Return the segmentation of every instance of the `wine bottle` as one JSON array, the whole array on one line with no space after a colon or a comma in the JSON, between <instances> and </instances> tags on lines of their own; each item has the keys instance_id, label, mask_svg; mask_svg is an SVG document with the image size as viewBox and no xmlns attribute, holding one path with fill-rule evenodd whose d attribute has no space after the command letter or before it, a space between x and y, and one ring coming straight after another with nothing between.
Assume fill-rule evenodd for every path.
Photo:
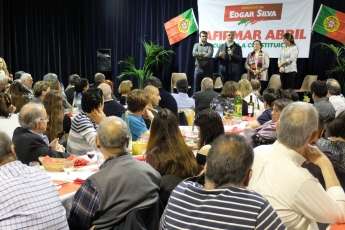
<instances>
[{"instance_id":1,"label":"wine bottle","mask_svg":"<svg viewBox=\"0 0 345 230\"><path fill-rule=\"evenodd\" d=\"M250 100L248 104L248 116L253 117L254 115L254 103L252 97L252 95L250 95Z\"/></svg>"}]
</instances>

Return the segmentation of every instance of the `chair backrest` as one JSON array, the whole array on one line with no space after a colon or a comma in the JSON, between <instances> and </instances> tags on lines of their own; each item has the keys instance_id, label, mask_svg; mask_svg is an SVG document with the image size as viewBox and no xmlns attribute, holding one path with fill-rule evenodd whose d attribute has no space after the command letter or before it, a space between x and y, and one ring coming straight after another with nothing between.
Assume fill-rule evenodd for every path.
<instances>
[{"instance_id":1,"label":"chair backrest","mask_svg":"<svg viewBox=\"0 0 345 230\"><path fill-rule=\"evenodd\" d=\"M186 73L172 73L171 80L171 92L174 92L174 88L176 88L176 82L179 80L184 79L188 80L187 77Z\"/></svg>"},{"instance_id":2,"label":"chair backrest","mask_svg":"<svg viewBox=\"0 0 345 230\"><path fill-rule=\"evenodd\" d=\"M216 89L220 89L223 88L223 85L221 77L217 77L215 80L214 84L214 88Z\"/></svg>"},{"instance_id":3,"label":"chair backrest","mask_svg":"<svg viewBox=\"0 0 345 230\"><path fill-rule=\"evenodd\" d=\"M270 79L267 87L269 88L280 89L281 87L281 82L280 75L278 74L273 74Z\"/></svg>"},{"instance_id":4,"label":"chair backrest","mask_svg":"<svg viewBox=\"0 0 345 230\"><path fill-rule=\"evenodd\" d=\"M114 226L113 226L112 230L124 230L122 229L131 230L147 230L158 229L159 225L160 213L160 202L158 198L157 201L154 203L148 206L140 208L135 209L128 213L126 217L119 223Z\"/></svg>"},{"instance_id":5,"label":"chair backrest","mask_svg":"<svg viewBox=\"0 0 345 230\"><path fill-rule=\"evenodd\" d=\"M301 87L299 91L304 92L310 92L310 87L312 83L318 79L318 76L316 75L306 75L302 83Z\"/></svg>"},{"instance_id":6,"label":"chair backrest","mask_svg":"<svg viewBox=\"0 0 345 230\"><path fill-rule=\"evenodd\" d=\"M193 125L195 116L195 111L192 109L183 109L179 110L179 112L183 112L184 115L186 119L186 125L191 126Z\"/></svg>"}]
</instances>

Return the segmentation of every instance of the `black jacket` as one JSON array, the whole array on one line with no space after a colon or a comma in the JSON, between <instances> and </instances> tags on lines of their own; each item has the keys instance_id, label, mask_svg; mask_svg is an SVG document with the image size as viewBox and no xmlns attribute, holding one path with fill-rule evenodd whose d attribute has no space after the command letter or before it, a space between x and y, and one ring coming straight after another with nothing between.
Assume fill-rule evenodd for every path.
<instances>
[{"instance_id":1,"label":"black jacket","mask_svg":"<svg viewBox=\"0 0 345 230\"><path fill-rule=\"evenodd\" d=\"M33 133L29 130L21 127L17 127L14 132L12 140L15 148L16 155L18 160L25 164L28 164L33 161L38 161L39 156L44 156L48 155L48 156L61 158L65 156L63 153L52 150L49 147L44 141L40 135Z\"/></svg>"},{"instance_id":2,"label":"black jacket","mask_svg":"<svg viewBox=\"0 0 345 230\"><path fill-rule=\"evenodd\" d=\"M112 100L104 102L104 106L103 110L106 116L114 116L121 117L124 112L125 112L125 108L121 104L114 100Z\"/></svg>"},{"instance_id":3,"label":"black jacket","mask_svg":"<svg viewBox=\"0 0 345 230\"><path fill-rule=\"evenodd\" d=\"M161 99L159 103L159 107L164 108L166 108L170 110L176 115L177 115L177 110L178 112L176 100L174 98L170 93L165 90L161 88L160 87L159 91Z\"/></svg>"}]
</instances>

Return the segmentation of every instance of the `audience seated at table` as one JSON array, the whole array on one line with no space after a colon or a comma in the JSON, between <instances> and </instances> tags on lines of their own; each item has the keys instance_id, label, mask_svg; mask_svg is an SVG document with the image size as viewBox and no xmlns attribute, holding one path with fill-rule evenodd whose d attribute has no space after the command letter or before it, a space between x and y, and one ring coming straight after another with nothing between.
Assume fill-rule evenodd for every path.
<instances>
[{"instance_id":1,"label":"audience seated at table","mask_svg":"<svg viewBox=\"0 0 345 230\"><path fill-rule=\"evenodd\" d=\"M267 200L257 193L246 189L250 178L252 164L254 156L252 148L248 145L242 136L228 135L217 138L210 149L207 160L207 166L203 177L190 178L179 184L173 191L166 208L161 218L161 222L160 229L188 229L192 230L207 229L286 229L274 210Z\"/></svg>"},{"instance_id":2,"label":"audience seated at table","mask_svg":"<svg viewBox=\"0 0 345 230\"><path fill-rule=\"evenodd\" d=\"M312 83L310 87L311 87L312 98L313 98L315 108L320 112L324 113L326 117L326 114L329 114L329 116L335 117L336 112L333 106L329 101L329 99L327 96L328 91L327 89L326 82L318 80Z\"/></svg>"},{"instance_id":3,"label":"audience seated at table","mask_svg":"<svg viewBox=\"0 0 345 230\"><path fill-rule=\"evenodd\" d=\"M71 99L71 98L68 100L71 105L76 108L78 108L79 111L82 111L82 107L81 103L83 95L89 88L89 83L87 79L85 78L81 78L79 82L75 85L75 92L74 92L72 100Z\"/></svg>"},{"instance_id":4,"label":"audience seated at table","mask_svg":"<svg viewBox=\"0 0 345 230\"><path fill-rule=\"evenodd\" d=\"M38 81L34 84L33 88L33 92L34 98L33 97L32 101L38 103L43 103L44 98L46 94L50 91L50 85L45 81Z\"/></svg>"},{"instance_id":5,"label":"audience seated at table","mask_svg":"<svg viewBox=\"0 0 345 230\"><path fill-rule=\"evenodd\" d=\"M345 111L345 99L341 92L341 87L338 81L335 79L329 78L331 79L327 79L326 84L328 92L328 95L329 101L333 106L336 112L336 116L337 116L343 111Z\"/></svg>"},{"instance_id":6,"label":"audience seated at table","mask_svg":"<svg viewBox=\"0 0 345 230\"><path fill-rule=\"evenodd\" d=\"M169 109L161 109L154 118L151 125L150 134L147 146L146 155L146 161L161 174L162 178L160 186L160 198L164 208L169 198L170 193L180 181L189 177L197 175L200 171L192 151L186 144L179 128L177 118Z\"/></svg>"},{"instance_id":7,"label":"audience seated at table","mask_svg":"<svg viewBox=\"0 0 345 230\"><path fill-rule=\"evenodd\" d=\"M18 114L14 113L16 109L12 104L11 98L9 94L5 93L1 92L3 93L0 93L0 126L1 131L6 133L10 138L12 138L14 130L18 127L19 127Z\"/></svg>"},{"instance_id":8,"label":"audience seated at table","mask_svg":"<svg viewBox=\"0 0 345 230\"><path fill-rule=\"evenodd\" d=\"M264 110L256 119L258 123L256 126L262 125L263 124L271 120L272 119L272 115L273 103L278 97L275 89L268 88L264 90L263 94Z\"/></svg>"},{"instance_id":9,"label":"audience seated at table","mask_svg":"<svg viewBox=\"0 0 345 230\"><path fill-rule=\"evenodd\" d=\"M213 99L211 103L210 107L217 112L222 116L224 115L224 111L226 110L233 111L234 109L234 100L237 95L239 95L238 87L239 87L237 82L231 81L226 81L219 96ZM242 98L242 115L244 116L248 115L248 103L244 100Z\"/></svg>"},{"instance_id":10,"label":"audience seated at table","mask_svg":"<svg viewBox=\"0 0 345 230\"><path fill-rule=\"evenodd\" d=\"M105 83L106 79L105 75L102 73L98 72L94 74L94 82L92 86L94 88L98 88L98 87L101 83Z\"/></svg>"},{"instance_id":11,"label":"audience seated at table","mask_svg":"<svg viewBox=\"0 0 345 230\"><path fill-rule=\"evenodd\" d=\"M127 127L124 121L117 117L108 117L101 122L98 129L97 140L97 146L105 158L105 162L100 166L100 170L86 180L86 181L77 192L74 197L68 221L71 229L89 229L94 226L97 229L128 229L121 226L126 224L126 217L133 212L152 206L157 208L152 210L149 214L152 225L143 229L157 229L158 222L159 218L158 213L158 194L160 181L160 177L159 173L146 163L134 159L127 151L130 135ZM140 217L137 217L135 222L140 221ZM132 223L133 226L137 223Z\"/></svg>"},{"instance_id":12,"label":"audience seated at table","mask_svg":"<svg viewBox=\"0 0 345 230\"><path fill-rule=\"evenodd\" d=\"M177 93L172 93L172 95L176 101L178 110L185 109L194 109L195 107L195 102L193 98L189 97L188 92L188 83L187 79L181 79L177 81L176 84Z\"/></svg>"},{"instance_id":13,"label":"audience seated at table","mask_svg":"<svg viewBox=\"0 0 345 230\"><path fill-rule=\"evenodd\" d=\"M68 102L67 98L64 92L64 87L62 83L60 82L58 77L57 74L53 73L48 73L43 76L43 80L49 84L50 88L50 90L54 90L59 92L62 95L63 99L63 105L65 110L69 110L69 112L72 108L72 105Z\"/></svg>"},{"instance_id":14,"label":"audience seated at table","mask_svg":"<svg viewBox=\"0 0 345 230\"><path fill-rule=\"evenodd\" d=\"M159 107L162 108L166 108L173 112L176 116L178 113L177 105L176 101L172 95L167 91L163 88L162 83L160 79L156 77L151 77L145 81L145 86L150 85L154 86L159 89L159 92L161 99L159 103Z\"/></svg>"},{"instance_id":15,"label":"audience seated at table","mask_svg":"<svg viewBox=\"0 0 345 230\"><path fill-rule=\"evenodd\" d=\"M316 143L320 150L325 153L325 155L329 158L333 165L336 173L341 184L344 190L345 188L345 111L340 113L337 118L326 125L325 137L321 137Z\"/></svg>"},{"instance_id":16,"label":"audience seated at table","mask_svg":"<svg viewBox=\"0 0 345 230\"><path fill-rule=\"evenodd\" d=\"M0 229L68 229L66 218L66 212L58 195L56 186L52 184L50 176L40 169L35 167L30 167L22 163L16 159L10 139L5 133L0 132L0 185L1 189L0 204Z\"/></svg>"},{"instance_id":17,"label":"audience seated at table","mask_svg":"<svg viewBox=\"0 0 345 230\"><path fill-rule=\"evenodd\" d=\"M106 116L116 116L121 117L125 111L125 108L113 98L112 90L110 86L106 83L100 83L98 86L98 88L102 90L104 99L104 106L103 110Z\"/></svg>"},{"instance_id":18,"label":"audience seated at table","mask_svg":"<svg viewBox=\"0 0 345 230\"><path fill-rule=\"evenodd\" d=\"M210 108L210 104L213 99L219 95L218 93L214 91L214 86L212 78L206 77L201 81L201 91L195 92L195 95L194 93L193 97L195 101L195 113L197 114L201 111L205 109L209 109Z\"/></svg>"},{"instance_id":19,"label":"audience seated at table","mask_svg":"<svg viewBox=\"0 0 345 230\"><path fill-rule=\"evenodd\" d=\"M63 100L62 96L59 91L53 90L46 94L46 95L43 102L45 108L49 119L47 126L46 134L49 140L51 141L57 138L61 138L63 135L63 123L64 113Z\"/></svg>"},{"instance_id":20,"label":"audience seated at table","mask_svg":"<svg viewBox=\"0 0 345 230\"><path fill-rule=\"evenodd\" d=\"M68 80L68 84L64 92L65 92L66 98L69 104L73 104L74 95L76 90L76 86L81 80L80 76L77 74L73 74L69 76Z\"/></svg>"},{"instance_id":21,"label":"audience seated at table","mask_svg":"<svg viewBox=\"0 0 345 230\"><path fill-rule=\"evenodd\" d=\"M146 107L148 103L148 100L146 95L144 91L142 90L136 89L131 91L128 95L127 100L128 111L123 115L123 118L126 122L129 128L131 135L133 141L135 141L141 137L141 135L148 131L143 116L144 116L148 119L152 120L153 119L153 115L151 111L149 111Z\"/></svg>"},{"instance_id":22,"label":"audience seated at table","mask_svg":"<svg viewBox=\"0 0 345 230\"><path fill-rule=\"evenodd\" d=\"M87 152L96 150L96 144L95 142L97 134L96 129L97 125L106 117L103 111L103 95L101 90L97 88L96 89L92 88L83 93L81 102L82 112L76 115L72 120L71 128L68 136L67 147L67 152L71 154L79 155L86 154Z\"/></svg>"},{"instance_id":23,"label":"audience seated at table","mask_svg":"<svg viewBox=\"0 0 345 230\"><path fill-rule=\"evenodd\" d=\"M127 97L129 93L132 89L133 87L133 83L129 80L123 80L125 81L121 81L121 83L119 85L118 90L120 101L121 104L125 106L126 104L127 106Z\"/></svg>"},{"instance_id":24,"label":"audience seated at table","mask_svg":"<svg viewBox=\"0 0 345 230\"><path fill-rule=\"evenodd\" d=\"M252 169L252 179L250 180L249 187L262 195L269 201L287 227L288 228L300 230L311 229L318 229L316 222L323 223L340 223L345 221L345 194L337 177L331 162L317 147L311 145L317 137L317 132L318 114L313 105L302 102L295 102L290 104L282 111L277 129L277 141L272 145L263 145L254 149L255 154L254 163ZM307 170L300 166L306 161L309 161L320 167L325 180L326 190L324 190L316 178L311 175Z\"/></svg>"},{"instance_id":25,"label":"audience seated at table","mask_svg":"<svg viewBox=\"0 0 345 230\"><path fill-rule=\"evenodd\" d=\"M244 101L245 100L248 104L250 101L250 97L252 97L252 101L254 104L254 111L256 115L260 115L264 110L264 104L261 100L254 92L251 84L249 80L245 79L241 79L238 83L239 89L238 89L240 94Z\"/></svg>"},{"instance_id":26,"label":"audience seated at table","mask_svg":"<svg viewBox=\"0 0 345 230\"><path fill-rule=\"evenodd\" d=\"M276 129L277 123L279 119L280 115L282 111L286 106L292 102L292 100L284 98L274 100L273 105L272 116L272 120L268 121L262 125L255 129L255 131L253 135L252 136L253 146L263 145L267 144L271 144L275 142L277 138Z\"/></svg>"},{"instance_id":27,"label":"audience seated at table","mask_svg":"<svg viewBox=\"0 0 345 230\"><path fill-rule=\"evenodd\" d=\"M19 114L19 119L20 127L17 127L14 131L12 140L15 148L16 155L18 160L25 164L29 164L31 162L38 162L40 156L62 157L66 156L64 153L64 148L58 143L58 139L54 139L49 143L48 137L44 134L47 128L47 124L49 120L45 109L43 105L38 103L34 103L30 102L22 107Z\"/></svg>"},{"instance_id":28,"label":"audience seated at table","mask_svg":"<svg viewBox=\"0 0 345 230\"><path fill-rule=\"evenodd\" d=\"M16 111L14 112L18 113L24 105L30 101L32 99L30 91L22 85L22 83L18 80L16 81L14 81L10 86L9 91L10 97L11 95L12 104L16 107Z\"/></svg>"},{"instance_id":29,"label":"audience seated at table","mask_svg":"<svg viewBox=\"0 0 345 230\"><path fill-rule=\"evenodd\" d=\"M199 150L203 148L206 145L211 145L214 140L219 136L223 134L224 134L224 128L222 119L218 113L210 109L205 109L200 112L197 115L194 122L194 125L198 127L199 131L199 135L198 140L199 140L198 147ZM205 165L206 161L206 156L203 152L199 154L200 151L197 152L196 158L199 165Z\"/></svg>"}]
</instances>

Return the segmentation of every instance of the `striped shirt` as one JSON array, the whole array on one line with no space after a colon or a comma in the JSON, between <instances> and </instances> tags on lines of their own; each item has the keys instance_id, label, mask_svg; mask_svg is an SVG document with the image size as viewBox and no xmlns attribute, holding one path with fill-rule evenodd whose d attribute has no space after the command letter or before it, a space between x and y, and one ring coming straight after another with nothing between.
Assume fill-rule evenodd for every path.
<instances>
[{"instance_id":1,"label":"striped shirt","mask_svg":"<svg viewBox=\"0 0 345 230\"><path fill-rule=\"evenodd\" d=\"M171 195L167 206L161 219L160 229L196 229L200 230L225 229L286 229L281 221L268 202L261 195L243 188L236 187L232 187L210 190L206 190L199 184L190 180L188 180L179 184L174 190Z\"/></svg>"},{"instance_id":2,"label":"striped shirt","mask_svg":"<svg viewBox=\"0 0 345 230\"><path fill-rule=\"evenodd\" d=\"M87 115L86 113L82 112L75 116L72 120L72 122L67 143L67 152L71 154L81 155L87 153L87 152L96 150L96 146L95 141L97 133L96 128L96 126Z\"/></svg>"},{"instance_id":3,"label":"striped shirt","mask_svg":"<svg viewBox=\"0 0 345 230\"><path fill-rule=\"evenodd\" d=\"M50 177L45 173L39 169L22 164L20 161L13 161L0 167L0 229L4 230L23 229L68 229L65 210L60 201L56 188L52 183Z\"/></svg>"}]
</instances>

